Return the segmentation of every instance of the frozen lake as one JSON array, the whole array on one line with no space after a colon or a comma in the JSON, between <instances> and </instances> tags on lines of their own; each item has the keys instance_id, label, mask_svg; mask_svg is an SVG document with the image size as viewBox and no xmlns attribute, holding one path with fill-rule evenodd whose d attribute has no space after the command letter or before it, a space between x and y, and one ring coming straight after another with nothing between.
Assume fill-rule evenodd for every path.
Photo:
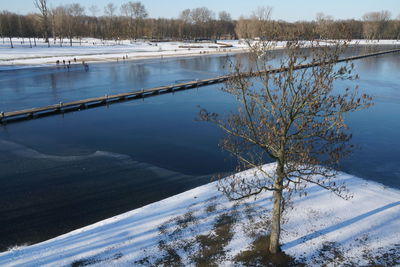
<instances>
[{"instance_id":1,"label":"frozen lake","mask_svg":"<svg viewBox=\"0 0 400 267\"><path fill-rule=\"evenodd\" d=\"M235 109L235 102L231 97L218 90L222 85L206 87L103 107L30 121L0 126L0 251L14 244L34 243L167 197L208 182L213 174L233 171L233 163L217 146L221 133L215 126L195 121L199 110L198 105L217 112L222 113ZM35 68L0 72L0 111L9 111L63 102L198 79L213 77L226 72L227 56L206 56L202 57L92 64L88 73L78 64L69 71L57 67ZM400 74L400 54L390 54L355 61L356 70L360 76L360 80L337 86L358 85L374 97L375 105L371 108L351 115L348 119L354 137L353 141L361 147L351 156L343 162L343 171L361 177L377 181L385 185L400 188Z\"/></svg>"}]
</instances>

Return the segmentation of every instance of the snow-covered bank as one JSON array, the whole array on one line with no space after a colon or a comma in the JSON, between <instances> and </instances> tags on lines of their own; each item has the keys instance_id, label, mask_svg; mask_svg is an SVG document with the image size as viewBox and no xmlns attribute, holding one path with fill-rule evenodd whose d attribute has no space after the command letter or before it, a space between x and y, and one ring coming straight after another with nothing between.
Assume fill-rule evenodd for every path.
<instances>
[{"instance_id":1,"label":"snow-covered bank","mask_svg":"<svg viewBox=\"0 0 400 267\"><path fill-rule=\"evenodd\" d=\"M224 54L245 51L246 45L238 41L223 41L215 43L211 42L201 43L167 42L156 43L143 41L133 42L127 40L115 42L116 41L103 41L98 39L86 38L81 41L75 40L71 47L68 40L64 40L62 46L57 42L55 45L51 39L49 48L43 40L37 41L37 46L30 47L29 41L25 38L22 44L22 38L13 38L14 48L11 48L9 43L0 43L0 68L7 69L19 68L29 66L42 66L55 65L58 60L62 65L64 59L67 65L70 60L72 64L87 62L101 62L131 60L154 58L184 56L190 56L208 54Z\"/></svg>"},{"instance_id":2,"label":"snow-covered bank","mask_svg":"<svg viewBox=\"0 0 400 267\"><path fill-rule=\"evenodd\" d=\"M50 39L50 47L41 39L37 41L36 47L31 39L32 49L27 38L13 38L14 48L11 48L8 40L4 39L0 44L0 69L5 70L16 69L35 66L53 66L58 61L63 64L64 59L67 65L69 61L73 64L81 64L83 61L88 62L114 62L118 61L170 57L193 56L200 56L206 54L222 54L242 52L247 51L248 47L245 41L237 40L225 40L214 42L189 43L181 42L156 42L140 41L134 42L129 40L113 41L107 41L91 38L85 38L81 40L74 40L73 46L69 46L69 40L64 39L61 47L57 39L56 44ZM400 41L394 40L353 40L350 44L367 45L400 45ZM286 46L286 42L278 42L273 45L278 49Z\"/></svg>"},{"instance_id":3,"label":"snow-covered bank","mask_svg":"<svg viewBox=\"0 0 400 267\"><path fill-rule=\"evenodd\" d=\"M264 234L268 226L269 212L272 206L270 192L265 192L256 199L252 198L238 202L230 202L216 190L216 183L211 183L186 192L80 229L36 245L13 248L6 252L0 254L0 266L69 266L73 263L77 266L95 265L100 266L147 266L152 264L161 265L169 260L179 261L185 266L194 265L194 255L200 255L202 237L215 238L218 233L215 229L216 222L224 218L230 218L226 231L231 234L223 245L224 256L217 259L216 263L221 266L233 266L235 255L248 248L255 237ZM345 180L349 189L355 195L351 200L345 201L320 188L312 186L308 189L308 196L300 199L296 196L294 208L286 214L287 222L284 226L281 242L286 253L309 265L318 266L331 260L335 263L363 265L378 263L389 266L399 264L396 260L400 250L400 191L390 188L340 172L338 179ZM273 169L274 165L270 164L265 167ZM242 175L252 175L251 170Z\"/></svg>"}]
</instances>

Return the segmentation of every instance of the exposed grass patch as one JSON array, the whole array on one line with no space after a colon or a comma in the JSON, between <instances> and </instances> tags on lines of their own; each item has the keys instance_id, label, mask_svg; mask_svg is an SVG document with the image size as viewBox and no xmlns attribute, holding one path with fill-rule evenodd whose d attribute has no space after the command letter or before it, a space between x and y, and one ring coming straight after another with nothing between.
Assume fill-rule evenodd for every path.
<instances>
[{"instance_id":1,"label":"exposed grass patch","mask_svg":"<svg viewBox=\"0 0 400 267\"><path fill-rule=\"evenodd\" d=\"M318 254L318 263L325 265L329 264L329 263L333 264L334 263L344 262L345 258L341 249L339 248L337 243L333 242L325 242L320 250Z\"/></svg>"},{"instance_id":2,"label":"exposed grass patch","mask_svg":"<svg viewBox=\"0 0 400 267\"><path fill-rule=\"evenodd\" d=\"M226 213L219 216L213 228L213 232L207 235L200 235L195 238L200 247L200 251L192 258L196 265L197 266L218 266L217 262L223 259L226 252L224 249L226 245L230 242L234 234L232 230L233 226L236 221L236 214L228 214Z\"/></svg>"},{"instance_id":3,"label":"exposed grass patch","mask_svg":"<svg viewBox=\"0 0 400 267\"><path fill-rule=\"evenodd\" d=\"M98 258L94 257L75 261L71 264L71 267L78 267L87 266L98 263L106 261L111 261L116 260L122 257L124 255L121 253L116 253L110 257L104 258Z\"/></svg>"},{"instance_id":4,"label":"exposed grass patch","mask_svg":"<svg viewBox=\"0 0 400 267\"><path fill-rule=\"evenodd\" d=\"M158 247L161 253L156 257L152 257L152 259L148 256L134 262L135 265L150 266L170 266L175 267L184 266L180 253L190 253L193 249L194 242L189 239L182 238L185 231L191 231L190 227L196 225L199 219L193 215L193 211L189 211L181 216L174 217L158 227L159 233L162 238L158 243Z\"/></svg>"},{"instance_id":5,"label":"exposed grass patch","mask_svg":"<svg viewBox=\"0 0 400 267\"><path fill-rule=\"evenodd\" d=\"M363 251L363 258L367 260L371 266L384 266L389 267L400 266L400 244L396 244L391 248L390 249L384 248L379 248L378 251L374 251L374 252L366 250Z\"/></svg>"},{"instance_id":6,"label":"exposed grass patch","mask_svg":"<svg viewBox=\"0 0 400 267\"><path fill-rule=\"evenodd\" d=\"M189 225L194 223L198 220L193 216L193 212L191 211L190 211L186 213L181 217L179 217L176 219L178 227L181 229L187 228Z\"/></svg>"},{"instance_id":7,"label":"exposed grass patch","mask_svg":"<svg viewBox=\"0 0 400 267\"><path fill-rule=\"evenodd\" d=\"M165 255L161 258L156 261L154 266L177 267L179 267L183 266L181 258L178 253L175 249L171 247L166 247L168 248L164 249Z\"/></svg>"},{"instance_id":8,"label":"exposed grass patch","mask_svg":"<svg viewBox=\"0 0 400 267\"><path fill-rule=\"evenodd\" d=\"M276 254L271 254L268 249L269 247L269 236L263 236L258 237L254 240L250 249L243 251L234 257L235 262L240 263L246 266L274 266L278 267L297 266L302 266L295 263L295 259L291 257L283 252L280 252Z\"/></svg>"},{"instance_id":9,"label":"exposed grass patch","mask_svg":"<svg viewBox=\"0 0 400 267\"><path fill-rule=\"evenodd\" d=\"M217 204L216 206L215 202L214 204L211 204L206 207L206 212L208 213L212 213L216 211Z\"/></svg>"},{"instance_id":10,"label":"exposed grass patch","mask_svg":"<svg viewBox=\"0 0 400 267\"><path fill-rule=\"evenodd\" d=\"M140 265L143 266L151 266L150 257L148 256L145 257L138 260L134 261L134 266Z\"/></svg>"},{"instance_id":11,"label":"exposed grass patch","mask_svg":"<svg viewBox=\"0 0 400 267\"><path fill-rule=\"evenodd\" d=\"M400 244L395 244L391 249L385 248L381 248L373 250L373 251L368 248L365 243L369 237L364 237L356 240L357 245L356 246L362 249L362 258L369 263L364 267L392 267L400 265ZM357 266L357 259L353 259L350 257L346 256L346 252L340 246L340 245L334 242L325 242L320 249L317 254L313 259L313 263L317 265L324 266Z\"/></svg>"},{"instance_id":12,"label":"exposed grass patch","mask_svg":"<svg viewBox=\"0 0 400 267\"><path fill-rule=\"evenodd\" d=\"M271 224L269 211L261 210L259 206L257 210L255 206L245 202L244 207L244 211L245 219L247 219L243 221L243 229L247 236L253 239L257 238L259 236L268 234L270 230L270 224Z\"/></svg>"}]
</instances>

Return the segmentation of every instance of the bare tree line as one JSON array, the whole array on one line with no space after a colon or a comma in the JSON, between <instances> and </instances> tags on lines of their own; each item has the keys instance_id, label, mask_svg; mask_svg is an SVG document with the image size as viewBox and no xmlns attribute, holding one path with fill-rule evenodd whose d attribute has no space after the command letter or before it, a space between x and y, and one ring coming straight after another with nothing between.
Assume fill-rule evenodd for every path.
<instances>
[{"instance_id":1,"label":"bare tree line","mask_svg":"<svg viewBox=\"0 0 400 267\"><path fill-rule=\"evenodd\" d=\"M306 21L290 22L269 19L273 8L267 7L259 7L249 17L242 16L237 20L233 20L229 12L223 11L218 14L205 7L183 10L177 18L149 18L145 6L140 2L127 2L118 7L111 2L104 7L102 16L98 16L100 9L96 6L91 6L87 10L79 3L56 6L50 8L47 0L34 0L38 13L22 15L4 10L0 12L0 35L3 39L8 38L13 47L11 37L20 37L28 39L31 46L35 44L36 38L44 38L50 47L49 37L52 37L55 44L62 46L64 38L68 38L71 46L73 38L90 37L115 40L127 39L174 40L258 38L268 40L294 40L301 39L305 40L324 39L400 39L400 16L393 20L389 11L373 12L365 14L361 20L335 20L330 16L318 12L314 21Z\"/></svg>"}]
</instances>

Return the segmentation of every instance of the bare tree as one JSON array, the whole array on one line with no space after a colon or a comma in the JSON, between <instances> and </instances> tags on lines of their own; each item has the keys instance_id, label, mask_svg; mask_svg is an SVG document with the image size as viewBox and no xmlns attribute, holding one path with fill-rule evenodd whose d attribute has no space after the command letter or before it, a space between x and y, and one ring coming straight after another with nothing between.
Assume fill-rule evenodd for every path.
<instances>
[{"instance_id":1,"label":"bare tree","mask_svg":"<svg viewBox=\"0 0 400 267\"><path fill-rule=\"evenodd\" d=\"M332 31L332 26L334 21L332 16L326 15L324 13L320 12L316 14L316 21L317 25L316 30L318 35L320 39L328 39Z\"/></svg>"},{"instance_id":2,"label":"bare tree","mask_svg":"<svg viewBox=\"0 0 400 267\"><path fill-rule=\"evenodd\" d=\"M188 25L192 23L191 17L190 12L191 14L191 10L190 9L186 9L180 12L179 19L180 23L179 24L179 34L181 39L186 39L189 34L189 29Z\"/></svg>"},{"instance_id":3,"label":"bare tree","mask_svg":"<svg viewBox=\"0 0 400 267\"><path fill-rule=\"evenodd\" d=\"M363 27L364 37L368 39L377 39L381 38L386 28L388 20L390 19L391 15L392 14L388 11L383 11L379 12L374 12L366 13L363 17L364 22Z\"/></svg>"},{"instance_id":4,"label":"bare tree","mask_svg":"<svg viewBox=\"0 0 400 267\"><path fill-rule=\"evenodd\" d=\"M14 48L12 38L17 36L15 29L17 28L18 22L18 15L14 13L12 13L8 11L3 11L0 18L0 22L2 29L2 34L3 34L9 38L11 48Z\"/></svg>"},{"instance_id":5,"label":"bare tree","mask_svg":"<svg viewBox=\"0 0 400 267\"><path fill-rule=\"evenodd\" d=\"M95 37L97 36L97 26L100 24L97 19L97 14L99 13L99 9L96 5L92 5L87 9L89 10L92 17L92 18L89 25L90 25L90 36Z\"/></svg>"},{"instance_id":6,"label":"bare tree","mask_svg":"<svg viewBox=\"0 0 400 267\"><path fill-rule=\"evenodd\" d=\"M84 7L79 4L75 3L76 4L71 4L66 6L67 20L67 28L68 36L70 40L70 46L72 46L72 40L74 36L79 37L81 36L80 31L79 22L80 18L84 15Z\"/></svg>"},{"instance_id":7,"label":"bare tree","mask_svg":"<svg viewBox=\"0 0 400 267\"><path fill-rule=\"evenodd\" d=\"M252 12L252 14L251 18L253 22L253 24L252 28L255 36L263 38L267 38L267 37L271 38L272 37L267 35L272 35L273 26L271 20L272 11L272 7L268 6L258 6L257 9Z\"/></svg>"},{"instance_id":8,"label":"bare tree","mask_svg":"<svg viewBox=\"0 0 400 267\"><path fill-rule=\"evenodd\" d=\"M342 198L348 197L345 185L334 180L340 159L351 151L352 147L349 143L351 137L344 120L345 114L370 106L371 98L365 94L361 95L356 88L333 88L334 81L341 79L354 79L358 77L352 73L353 65L343 64L336 68L334 63L342 50L340 43L333 47L317 47L311 51L302 49L303 44L290 42L281 63L281 72L266 72L269 67L266 60L270 58L271 53L267 49L268 45L259 45L252 47L250 71L243 73L243 66L235 65L235 71L222 90L233 95L239 102L237 112L225 119L202 108L199 115L201 120L216 123L226 134L220 145L237 158L239 165L238 170L254 168L253 176L247 178L237 175L219 179L219 188L231 199L239 199L259 194L264 191L273 191L273 205L269 249L270 253L278 253L281 228L282 212L294 193L302 194L308 185L316 185L331 191ZM274 172L267 171L262 166L268 159L276 161L276 168ZM316 63L313 68L300 68L302 63Z\"/></svg>"},{"instance_id":9,"label":"bare tree","mask_svg":"<svg viewBox=\"0 0 400 267\"><path fill-rule=\"evenodd\" d=\"M221 11L218 15L220 21L226 21L228 22L232 21L232 17L231 16L228 12L224 11Z\"/></svg>"},{"instance_id":10,"label":"bare tree","mask_svg":"<svg viewBox=\"0 0 400 267\"><path fill-rule=\"evenodd\" d=\"M134 25L134 35L132 31L131 32L131 37L134 38L138 38L139 36L139 29L144 27L143 26L143 19L145 19L148 15L144 5L140 2L130 2L123 4L121 7L121 13L130 18L129 28L132 28L132 25ZM143 32L143 29L140 31Z\"/></svg>"},{"instance_id":11,"label":"bare tree","mask_svg":"<svg viewBox=\"0 0 400 267\"><path fill-rule=\"evenodd\" d=\"M111 2L104 7L104 15L106 16L107 20L107 29L108 35L112 37L112 38L116 38L115 33L114 17L115 17L116 6Z\"/></svg>"},{"instance_id":12,"label":"bare tree","mask_svg":"<svg viewBox=\"0 0 400 267\"><path fill-rule=\"evenodd\" d=\"M20 15L18 15L18 36L21 37L22 37L22 44L24 44L24 40L25 34L24 28L23 17Z\"/></svg>"},{"instance_id":13,"label":"bare tree","mask_svg":"<svg viewBox=\"0 0 400 267\"><path fill-rule=\"evenodd\" d=\"M95 5L91 5L88 9L93 17L96 17L99 11L99 8Z\"/></svg>"},{"instance_id":14,"label":"bare tree","mask_svg":"<svg viewBox=\"0 0 400 267\"><path fill-rule=\"evenodd\" d=\"M45 40L48 44L48 47L50 47L50 43L48 38L49 34L50 21L49 20L49 11L47 3L47 0L34 0L34 4L36 8L38 8L41 14L41 18L43 31Z\"/></svg>"},{"instance_id":15,"label":"bare tree","mask_svg":"<svg viewBox=\"0 0 400 267\"><path fill-rule=\"evenodd\" d=\"M201 8L196 8L191 10L190 14L192 22L194 23L196 35L202 38L209 37L207 33L207 29L212 20L215 18L215 13L206 7L199 7Z\"/></svg>"},{"instance_id":16,"label":"bare tree","mask_svg":"<svg viewBox=\"0 0 400 267\"><path fill-rule=\"evenodd\" d=\"M250 30L251 26L250 24L251 24L249 19L242 16L240 16L236 24L235 31L237 36L242 39L249 39L253 37Z\"/></svg>"},{"instance_id":17,"label":"bare tree","mask_svg":"<svg viewBox=\"0 0 400 267\"><path fill-rule=\"evenodd\" d=\"M133 14L135 21L135 37L138 38L140 34L141 36L143 33L143 29L144 25L143 21L148 15L148 13L144 5L140 2L135 2L131 4L131 9L133 10ZM139 30L140 28L140 32Z\"/></svg>"},{"instance_id":18,"label":"bare tree","mask_svg":"<svg viewBox=\"0 0 400 267\"><path fill-rule=\"evenodd\" d=\"M35 47L36 45L36 38L38 35L38 31L39 27L37 26L39 22L38 21L37 16L33 14L29 14L24 17L25 22L24 26L25 36L28 37L29 43L31 49L33 47L32 42L32 37L34 41L34 43Z\"/></svg>"},{"instance_id":19,"label":"bare tree","mask_svg":"<svg viewBox=\"0 0 400 267\"><path fill-rule=\"evenodd\" d=\"M3 44L5 43L4 38L4 33L5 23L3 21L4 16L5 15L1 14L0 19L0 36L3 40Z\"/></svg>"},{"instance_id":20,"label":"bare tree","mask_svg":"<svg viewBox=\"0 0 400 267\"><path fill-rule=\"evenodd\" d=\"M194 23L199 25L204 24L208 22L214 18L215 16L214 12L209 9L205 7L199 7L201 8L196 8L192 10L191 11L191 18Z\"/></svg>"},{"instance_id":21,"label":"bare tree","mask_svg":"<svg viewBox=\"0 0 400 267\"><path fill-rule=\"evenodd\" d=\"M395 24L395 32L394 30L396 37L395 36L396 40L399 40L400 38L400 14L399 14L394 22Z\"/></svg>"},{"instance_id":22,"label":"bare tree","mask_svg":"<svg viewBox=\"0 0 400 267\"><path fill-rule=\"evenodd\" d=\"M239 38L247 39L247 43L250 39L259 38L264 40L267 39L276 39L276 34L275 32L279 29L278 24L275 25L274 21L271 20L272 7L266 6L261 6L254 10L251 16L247 17L241 16L236 24L235 31ZM284 31L280 31L281 35Z\"/></svg>"},{"instance_id":23,"label":"bare tree","mask_svg":"<svg viewBox=\"0 0 400 267\"><path fill-rule=\"evenodd\" d=\"M55 16L54 9L51 9L49 12L51 23L51 31L53 39L54 46L56 44L56 40L57 38L55 28L55 20L56 20Z\"/></svg>"},{"instance_id":24,"label":"bare tree","mask_svg":"<svg viewBox=\"0 0 400 267\"><path fill-rule=\"evenodd\" d=\"M234 29L233 28L232 18L230 14L229 13L225 11L221 11L218 15L219 19L217 26L217 38L220 39L221 39L221 35L224 34L231 32L233 32Z\"/></svg>"},{"instance_id":25,"label":"bare tree","mask_svg":"<svg viewBox=\"0 0 400 267\"><path fill-rule=\"evenodd\" d=\"M108 17L113 17L115 16L116 6L111 2L107 4L104 8L104 15Z\"/></svg>"},{"instance_id":26,"label":"bare tree","mask_svg":"<svg viewBox=\"0 0 400 267\"><path fill-rule=\"evenodd\" d=\"M36 39L39 35L40 29L40 24L41 24L36 14L27 14L29 15L26 15L27 24L26 22L27 27L26 28L28 32L27 33L27 34L30 38L33 37L35 47L37 46ZM31 39L30 42L31 44Z\"/></svg>"},{"instance_id":27,"label":"bare tree","mask_svg":"<svg viewBox=\"0 0 400 267\"><path fill-rule=\"evenodd\" d=\"M261 6L252 12L251 17L241 16L237 22L235 28L236 35L240 38L247 39L252 39L256 37L263 39L274 39L276 34L274 32L279 27L271 19L272 7L266 6ZM283 33L283 31L280 32Z\"/></svg>"},{"instance_id":28,"label":"bare tree","mask_svg":"<svg viewBox=\"0 0 400 267\"><path fill-rule=\"evenodd\" d=\"M67 16L68 18L66 7L64 6L59 6L53 9L52 10L52 16L54 21L53 24L53 30L55 33L55 39L58 35L59 40L59 44L61 48L63 43L63 39L67 34L67 25L68 27Z\"/></svg>"},{"instance_id":29,"label":"bare tree","mask_svg":"<svg viewBox=\"0 0 400 267\"><path fill-rule=\"evenodd\" d=\"M271 19L272 11L273 8L269 6L258 6L252 13L252 17L253 17L257 20L262 21L266 21Z\"/></svg>"}]
</instances>

